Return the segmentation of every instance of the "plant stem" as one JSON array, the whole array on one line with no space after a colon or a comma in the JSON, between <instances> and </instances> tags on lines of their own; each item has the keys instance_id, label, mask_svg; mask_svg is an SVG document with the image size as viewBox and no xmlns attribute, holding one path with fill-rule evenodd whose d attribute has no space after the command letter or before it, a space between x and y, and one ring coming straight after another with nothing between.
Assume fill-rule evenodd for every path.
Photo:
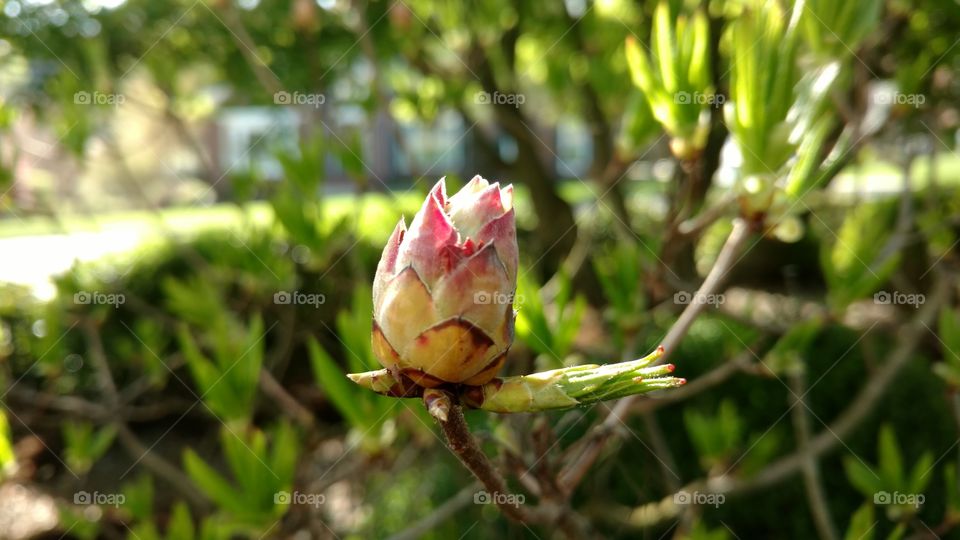
<instances>
[{"instance_id":1,"label":"plant stem","mask_svg":"<svg viewBox=\"0 0 960 540\"><path fill-rule=\"evenodd\" d=\"M315 432L316 428L316 420L311 411L304 406L284 388L284 386L265 368L260 371L259 382L258 380L260 390L266 395L272 398L279 407L289 416L309 432Z\"/></svg>"},{"instance_id":2,"label":"plant stem","mask_svg":"<svg viewBox=\"0 0 960 540\"><path fill-rule=\"evenodd\" d=\"M604 445L629 411L636 396L629 396L618 401L606 418L595 429L583 452L561 472L559 482L565 492L570 493L579 483L599 455ZM751 235L750 225L742 219L736 219L734 223L734 227L719 254L716 262L698 290L695 298L703 298L716 293L730 269L737 263L744 246ZM675 350L694 322L706 306L705 302L691 301L661 343L666 352L654 363L662 363Z\"/></svg>"},{"instance_id":3,"label":"plant stem","mask_svg":"<svg viewBox=\"0 0 960 540\"><path fill-rule=\"evenodd\" d=\"M87 319L82 325L88 341L91 360L97 372L97 379L113 419L107 421L117 429L118 439L131 457L174 486L198 508L209 509L209 505L189 477L143 444L127 424L121 405L117 388L110 369L102 339L95 324Z\"/></svg>"},{"instance_id":4,"label":"plant stem","mask_svg":"<svg viewBox=\"0 0 960 540\"><path fill-rule=\"evenodd\" d=\"M849 404L833 421L794 453L777 459L750 478L742 479L725 475L720 477L699 479L684 486L683 490L688 492L705 491L731 496L751 493L768 488L801 471L807 459L819 459L825 454L833 450L868 417L898 374L914 356L914 352L926 334L933 333L929 325L934 323L941 306L949 300L950 285L956 281L956 275L945 276L937 269L935 284L931 287L928 300L913 319L901 329L897 342L886 363L875 372ZM670 494L659 501L628 509L606 507L599 510L598 515L620 524L640 528L676 518L682 508L674 503L674 494Z\"/></svg>"},{"instance_id":5,"label":"plant stem","mask_svg":"<svg viewBox=\"0 0 960 540\"><path fill-rule=\"evenodd\" d=\"M448 411L446 421L437 420L445 436L449 448L483 485L502 512L512 520L522 523L529 523L539 520L520 505L512 505L508 501L517 501L517 497L508 497L509 492L505 481L480 448L476 440L470 432L460 405L452 404Z\"/></svg>"},{"instance_id":6,"label":"plant stem","mask_svg":"<svg viewBox=\"0 0 960 540\"><path fill-rule=\"evenodd\" d=\"M807 451L810 441L811 431L808 407L803 399L807 391L806 376L802 368L789 377L793 402L791 406L791 413L798 444L798 450L804 457L801 469L811 514L817 531L823 540L838 540L838 534L830 513L829 506L823 484L817 457Z\"/></svg>"}]
</instances>

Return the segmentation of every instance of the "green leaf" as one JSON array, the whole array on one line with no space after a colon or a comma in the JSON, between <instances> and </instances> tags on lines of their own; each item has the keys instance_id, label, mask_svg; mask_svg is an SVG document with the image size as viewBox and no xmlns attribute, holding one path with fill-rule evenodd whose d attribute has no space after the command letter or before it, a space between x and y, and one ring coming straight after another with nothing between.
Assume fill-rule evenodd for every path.
<instances>
[{"instance_id":1,"label":"green leaf","mask_svg":"<svg viewBox=\"0 0 960 540\"><path fill-rule=\"evenodd\" d=\"M152 520L153 515L154 493L153 477L148 474L143 474L136 480L125 485L123 491L125 498L124 508L135 520L144 521Z\"/></svg>"},{"instance_id":2,"label":"green leaf","mask_svg":"<svg viewBox=\"0 0 960 540\"><path fill-rule=\"evenodd\" d=\"M287 422L280 422L274 429L272 433L272 449L269 463L273 471L279 478L279 489L288 489L292 485L300 451L300 444L296 433L291 425Z\"/></svg>"},{"instance_id":3,"label":"green leaf","mask_svg":"<svg viewBox=\"0 0 960 540\"><path fill-rule=\"evenodd\" d=\"M170 520L167 527L166 534L166 538L170 540L194 540L195 536L193 522L187 505L182 501L177 501L172 508Z\"/></svg>"},{"instance_id":4,"label":"green leaf","mask_svg":"<svg viewBox=\"0 0 960 540\"><path fill-rule=\"evenodd\" d=\"M111 424L104 427L96 431L90 443L89 452L93 460L95 461L101 457L109 448L114 440L116 433L116 428Z\"/></svg>"},{"instance_id":5,"label":"green leaf","mask_svg":"<svg viewBox=\"0 0 960 540\"><path fill-rule=\"evenodd\" d=\"M909 481L905 487L909 493L920 494L924 492L933 475L933 455L929 452L925 452L915 464L912 470Z\"/></svg>"},{"instance_id":6,"label":"green leaf","mask_svg":"<svg viewBox=\"0 0 960 540\"><path fill-rule=\"evenodd\" d=\"M905 477L902 460L899 448L893 428L888 424L884 424L880 431L878 445L878 457L879 473L884 482L884 486L891 487L905 486Z\"/></svg>"},{"instance_id":7,"label":"green leaf","mask_svg":"<svg viewBox=\"0 0 960 540\"><path fill-rule=\"evenodd\" d=\"M710 111L708 97L713 95L709 71L709 27L705 15L699 10L695 11L691 20L685 15L674 16L671 12L669 2L659 2L655 9L651 33L649 55L635 39L628 38L624 49L633 84L643 90L653 116L671 136L671 150L682 159L688 159L705 145Z\"/></svg>"},{"instance_id":8,"label":"green leaf","mask_svg":"<svg viewBox=\"0 0 960 540\"><path fill-rule=\"evenodd\" d=\"M680 89L676 71L677 66L674 55L674 40L669 5L665 2L660 2L655 9L653 30L651 39L654 53L658 61L664 89L668 93L675 93Z\"/></svg>"},{"instance_id":9,"label":"green leaf","mask_svg":"<svg viewBox=\"0 0 960 540\"><path fill-rule=\"evenodd\" d=\"M848 479L855 488L871 501L876 493L884 490L884 484L880 477L871 468L855 458L851 457L844 458L844 468Z\"/></svg>"},{"instance_id":10,"label":"green leaf","mask_svg":"<svg viewBox=\"0 0 960 540\"><path fill-rule=\"evenodd\" d=\"M242 514L246 510L242 495L227 481L212 468L205 463L191 448L184 451L184 466L188 475L197 485L205 495L219 506L233 513Z\"/></svg>"},{"instance_id":11,"label":"green leaf","mask_svg":"<svg viewBox=\"0 0 960 540\"><path fill-rule=\"evenodd\" d=\"M371 326L371 313L373 312L372 291L367 281L363 281L354 288L352 295L351 308L338 313L336 323L338 334L344 345L346 351L348 368L352 372L360 372L376 369L380 367L373 354L370 336Z\"/></svg>"},{"instance_id":12,"label":"green leaf","mask_svg":"<svg viewBox=\"0 0 960 540\"><path fill-rule=\"evenodd\" d=\"M794 325L779 339L771 350L764 357L762 364L775 373L783 373L804 368L803 358L810 348L812 343L820 335L825 322L820 318L815 317Z\"/></svg>"},{"instance_id":13,"label":"green leaf","mask_svg":"<svg viewBox=\"0 0 960 540\"><path fill-rule=\"evenodd\" d=\"M106 452L113 441L116 433L115 427L111 425L96 430L91 422L77 422L75 423L65 423L63 427L66 460L71 469L80 474L85 474L102 455Z\"/></svg>"},{"instance_id":14,"label":"green leaf","mask_svg":"<svg viewBox=\"0 0 960 540\"><path fill-rule=\"evenodd\" d=\"M952 463L947 463L944 467L945 495L946 518L950 519L951 517L955 519L960 518L960 484L958 481L956 464Z\"/></svg>"},{"instance_id":15,"label":"green leaf","mask_svg":"<svg viewBox=\"0 0 960 540\"><path fill-rule=\"evenodd\" d=\"M142 522L137 524L130 529L130 535L127 537L138 540L162 540L154 524L149 522Z\"/></svg>"},{"instance_id":16,"label":"green leaf","mask_svg":"<svg viewBox=\"0 0 960 540\"><path fill-rule=\"evenodd\" d=\"M266 457L264 450L265 443L261 432L253 427L249 427L246 432L238 433L225 426L221 431L221 445L232 475L241 486L240 492L247 496L248 502L258 500L257 493L263 484L260 479L263 475L261 469L265 468L263 461Z\"/></svg>"},{"instance_id":17,"label":"green leaf","mask_svg":"<svg viewBox=\"0 0 960 540\"><path fill-rule=\"evenodd\" d=\"M944 361L953 366L960 367L960 314L956 311L948 307L943 307L940 313L938 324L938 335L943 342L943 357Z\"/></svg>"},{"instance_id":18,"label":"green leaf","mask_svg":"<svg viewBox=\"0 0 960 540\"><path fill-rule=\"evenodd\" d=\"M312 336L307 341L308 349L317 385L325 392L332 403L346 420L355 428L363 429L368 426L368 421L357 407L358 401L363 398L357 398L357 389L346 377L341 368L318 343Z\"/></svg>"},{"instance_id":19,"label":"green leaf","mask_svg":"<svg viewBox=\"0 0 960 540\"><path fill-rule=\"evenodd\" d=\"M735 404L729 400L724 400L719 407L715 415L700 413L692 409L686 410L684 414L685 425L705 469L710 469L716 464L724 461L740 444L743 434L743 423L738 414Z\"/></svg>"},{"instance_id":20,"label":"green leaf","mask_svg":"<svg viewBox=\"0 0 960 540\"><path fill-rule=\"evenodd\" d=\"M829 286L828 297L834 309L841 310L854 300L868 296L886 282L900 264L901 258L900 251L889 250L889 244L897 214L896 201L884 201L859 205L848 212L840 229L835 234L828 226L824 227L825 238L834 242L824 241L820 264Z\"/></svg>"},{"instance_id":21,"label":"green leaf","mask_svg":"<svg viewBox=\"0 0 960 540\"><path fill-rule=\"evenodd\" d=\"M865 503L854 513L852 517L844 538L846 540L873 540L876 523L874 515L874 509L871 503Z\"/></svg>"}]
</instances>

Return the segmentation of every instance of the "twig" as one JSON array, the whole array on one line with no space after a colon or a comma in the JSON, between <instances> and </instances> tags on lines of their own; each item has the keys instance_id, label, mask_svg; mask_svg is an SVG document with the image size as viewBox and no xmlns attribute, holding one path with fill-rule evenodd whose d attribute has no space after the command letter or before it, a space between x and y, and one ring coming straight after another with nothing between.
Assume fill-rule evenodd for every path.
<instances>
[{"instance_id":1,"label":"twig","mask_svg":"<svg viewBox=\"0 0 960 540\"><path fill-rule=\"evenodd\" d=\"M474 482L443 503L426 516L422 518L403 531L389 537L388 540L414 540L426 534L435 527L449 518L472 502L480 484Z\"/></svg>"},{"instance_id":2,"label":"twig","mask_svg":"<svg viewBox=\"0 0 960 540\"><path fill-rule=\"evenodd\" d=\"M627 397L619 401L600 425L595 428L594 435L588 442L586 447L576 460L561 471L559 485L568 493L572 492L597 458L606 442L626 415L634 401L634 397ZM716 262L697 292L697 299L715 294L729 271L735 264L750 235L750 227L746 221L737 218L734 222L734 228L720 252ZM667 334L662 343L665 353L656 363L662 363L673 351L689 330L692 324L706 306L706 302L692 301L685 309Z\"/></svg>"},{"instance_id":3,"label":"twig","mask_svg":"<svg viewBox=\"0 0 960 540\"><path fill-rule=\"evenodd\" d=\"M661 467L665 484L670 491L677 491L681 486L680 480L676 472L678 469L676 462L653 412L643 412L642 419L651 441L652 449Z\"/></svg>"},{"instance_id":4,"label":"twig","mask_svg":"<svg viewBox=\"0 0 960 540\"><path fill-rule=\"evenodd\" d=\"M267 369L261 369L260 373L259 384L260 389L268 396L274 399L277 404L293 419L310 432L316 430L316 420L313 414L286 390L273 376Z\"/></svg>"},{"instance_id":5,"label":"twig","mask_svg":"<svg viewBox=\"0 0 960 540\"><path fill-rule=\"evenodd\" d=\"M805 374L801 367L796 373L792 373L789 378L793 400L791 407L791 414L797 439L798 452L804 456L802 464L802 472L808 501L815 526L821 538L825 540L838 540L837 532L830 513L816 457L806 450L809 445L811 432L809 415L803 397L806 393Z\"/></svg>"},{"instance_id":6,"label":"twig","mask_svg":"<svg viewBox=\"0 0 960 540\"><path fill-rule=\"evenodd\" d=\"M688 484L682 489L688 492L701 491L728 494L744 494L770 487L800 471L805 459L817 459L832 450L867 418L901 369L913 358L914 351L936 317L948 296L950 279L945 278L937 271L937 278L927 302L912 321L904 326L896 347L885 364L874 372L870 379L844 411L825 429L810 439L804 450L799 450L772 463L750 479L742 480L726 476L699 480ZM648 526L676 516L681 509L674 501L674 493L661 500L631 509L602 508L599 515L636 527Z\"/></svg>"},{"instance_id":7,"label":"twig","mask_svg":"<svg viewBox=\"0 0 960 540\"><path fill-rule=\"evenodd\" d=\"M246 28L239 14L233 6L233 2L226 2L221 5L223 16L222 20L210 7L206 8L227 28L237 44L239 52L246 62L260 85L270 94L274 94L283 89L282 83L276 75L256 53L256 44Z\"/></svg>"},{"instance_id":8,"label":"twig","mask_svg":"<svg viewBox=\"0 0 960 540\"><path fill-rule=\"evenodd\" d=\"M914 350L922 338L929 330L948 294L948 280L939 275L929 297L929 300L912 321L904 327L898 345L892 352L888 361L874 373L872 377L846 409L841 413L828 429L821 432L810 440L809 451L816 456L832 450L868 416L901 369L912 359ZM739 488L748 491L766 487L780 481L798 470L803 458L798 452L771 464L749 481L743 483Z\"/></svg>"},{"instance_id":9,"label":"twig","mask_svg":"<svg viewBox=\"0 0 960 540\"><path fill-rule=\"evenodd\" d=\"M540 516L518 504L513 504L518 498L511 497L504 479L496 470L488 458L483 452L470 432L459 404L451 404L445 421L437 420L446 438L449 448L458 458L476 477L490 494L493 501L507 517L517 522L524 523L534 523L543 520Z\"/></svg>"},{"instance_id":10,"label":"twig","mask_svg":"<svg viewBox=\"0 0 960 540\"><path fill-rule=\"evenodd\" d=\"M734 227L721 250L715 263L697 292L697 298L713 295L719 290L723 280L734 265L738 262L740 254L750 235L750 227L748 223L740 218L734 221ZM694 321L706 307L707 303L698 301L691 301L671 328L662 342L665 352L664 356L659 359L658 363L665 362L688 332ZM614 409L614 412L624 413L629 405L630 398L620 401Z\"/></svg>"},{"instance_id":11,"label":"twig","mask_svg":"<svg viewBox=\"0 0 960 540\"><path fill-rule=\"evenodd\" d=\"M157 476L164 479L170 484L174 486L197 508L206 510L210 508L208 501L201 496L195 487L193 481L176 467L145 446L124 422L117 421L113 423L116 427L118 439L130 455L140 459L140 462Z\"/></svg>"},{"instance_id":12,"label":"twig","mask_svg":"<svg viewBox=\"0 0 960 540\"><path fill-rule=\"evenodd\" d=\"M113 420L108 420L117 430L118 438L128 453L159 477L163 478L174 486L198 508L205 509L209 508L209 504L201 495L190 478L144 445L129 428L124 419L120 406L119 394L108 363L102 340L95 324L89 320L84 320L84 330L89 343L90 356L97 371L97 377L109 409L113 411Z\"/></svg>"},{"instance_id":13,"label":"twig","mask_svg":"<svg viewBox=\"0 0 960 540\"><path fill-rule=\"evenodd\" d=\"M43 409L50 409L73 416L83 417L101 423L110 420L115 414L113 410L100 404L76 396L66 395L57 395L41 392L28 388L14 387L9 390L8 395L19 402ZM124 419L136 421L145 421L163 417L174 412L182 412L187 410L192 403L174 398L164 401L159 401L145 405L135 405L129 404L129 400L120 400Z\"/></svg>"},{"instance_id":14,"label":"twig","mask_svg":"<svg viewBox=\"0 0 960 540\"><path fill-rule=\"evenodd\" d=\"M680 223L677 228L679 235L689 237L698 235L705 229L722 217L737 201L737 196L732 190L723 196L714 204L700 212L695 216Z\"/></svg>"}]
</instances>

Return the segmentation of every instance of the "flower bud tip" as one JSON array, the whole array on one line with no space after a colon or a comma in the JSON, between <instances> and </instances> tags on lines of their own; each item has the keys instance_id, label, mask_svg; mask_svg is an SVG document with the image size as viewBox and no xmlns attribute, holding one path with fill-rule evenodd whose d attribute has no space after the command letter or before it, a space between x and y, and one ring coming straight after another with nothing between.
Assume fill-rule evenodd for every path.
<instances>
[{"instance_id":1,"label":"flower bud tip","mask_svg":"<svg viewBox=\"0 0 960 540\"><path fill-rule=\"evenodd\" d=\"M675 365L673 364L668 364L664 367L666 368L668 372L672 373L675 369Z\"/></svg>"},{"instance_id":2,"label":"flower bud tip","mask_svg":"<svg viewBox=\"0 0 960 540\"><path fill-rule=\"evenodd\" d=\"M685 378L679 378L678 381L678 385L684 385L687 383L687 379Z\"/></svg>"},{"instance_id":3,"label":"flower bud tip","mask_svg":"<svg viewBox=\"0 0 960 540\"><path fill-rule=\"evenodd\" d=\"M665 352L665 348L662 346L664 345L659 345L656 350L656 351L658 355L663 355Z\"/></svg>"}]
</instances>

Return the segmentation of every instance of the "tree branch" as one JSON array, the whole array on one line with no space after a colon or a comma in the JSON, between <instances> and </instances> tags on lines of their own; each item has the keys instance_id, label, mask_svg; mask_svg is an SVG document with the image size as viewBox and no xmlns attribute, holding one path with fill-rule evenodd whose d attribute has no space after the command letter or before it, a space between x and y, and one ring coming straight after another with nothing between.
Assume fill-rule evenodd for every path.
<instances>
[{"instance_id":1,"label":"tree branch","mask_svg":"<svg viewBox=\"0 0 960 540\"><path fill-rule=\"evenodd\" d=\"M508 518L520 523L534 523L542 521L542 517L520 504L512 504L519 499L511 496L505 481L483 452L470 432L459 404L451 404L448 411L446 421L437 419L446 439L449 448L483 485L490 495L493 501Z\"/></svg>"},{"instance_id":2,"label":"tree branch","mask_svg":"<svg viewBox=\"0 0 960 540\"><path fill-rule=\"evenodd\" d=\"M579 457L560 472L559 485L568 493L572 492L597 458L606 442L626 416L634 400L632 396L620 400L601 424L594 429L594 434ZM740 218L734 221L734 228L720 252L716 262L697 292L698 298L715 294L729 271L735 264L746 242L751 237L749 224ZM705 302L690 302L667 334L662 343L665 353L656 363L662 363L673 351L689 330L693 322L705 308Z\"/></svg>"},{"instance_id":3,"label":"tree branch","mask_svg":"<svg viewBox=\"0 0 960 540\"><path fill-rule=\"evenodd\" d=\"M791 413L797 442L798 452L803 455L802 470L805 487L812 517L816 528L821 538L825 540L837 540L838 535L830 513L816 457L807 451L810 441L811 429L807 406L803 398L807 391L803 370L801 366L796 373L792 373L789 378L793 400L791 407Z\"/></svg>"},{"instance_id":4,"label":"tree branch","mask_svg":"<svg viewBox=\"0 0 960 540\"><path fill-rule=\"evenodd\" d=\"M929 325L935 321L941 306L948 300L950 281L937 271L937 278L927 302L913 320L903 327L896 347L885 364L877 370L849 405L832 424L812 438L804 448L769 465L752 478L744 480L726 476L697 480L686 485L683 490L688 492L703 491L733 495L745 494L770 487L801 471L805 460L817 459L832 450L867 418L901 369L913 358L914 351L925 334L931 331ZM674 502L674 493L662 499L634 508L603 508L597 513L618 523L638 527L649 526L677 516L682 508Z\"/></svg>"},{"instance_id":5,"label":"tree branch","mask_svg":"<svg viewBox=\"0 0 960 540\"><path fill-rule=\"evenodd\" d=\"M276 402L285 413L297 422L308 431L313 432L316 430L316 420L312 412L303 405L287 391L279 381L266 369L260 369L259 386L262 391Z\"/></svg>"},{"instance_id":6,"label":"tree branch","mask_svg":"<svg viewBox=\"0 0 960 540\"><path fill-rule=\"evenodd\" d=\"M93 321L85 320L83 326L89 345L90 356L97 371L97 379L109 407L113 412L113 419L107 421L117 428L118 439L130 455L142 463L155 474L173 485L198 508L209 509L207 501L201 496L191 479L174 466L146 447L129 428L125 421L120 405L119 394L112 375L100 335Z\"/></svg>"}]
</instances>

